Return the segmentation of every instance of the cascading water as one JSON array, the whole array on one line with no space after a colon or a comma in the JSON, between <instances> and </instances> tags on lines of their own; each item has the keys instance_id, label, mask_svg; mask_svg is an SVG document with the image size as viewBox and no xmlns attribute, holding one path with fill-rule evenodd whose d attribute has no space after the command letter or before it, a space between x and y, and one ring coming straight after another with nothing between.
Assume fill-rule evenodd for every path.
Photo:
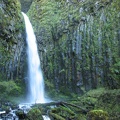
<instances>
[{"instance_id":1,"label":"cascading water","mask_svg":"<svg viewBox=\"0 0 120 120\"><path fill-rule=\"evenodd\" d=\"M44 84L42 72L40 66L40 61L37 48L36 37L35 37L33 29L29 19L26 14L22 12L22 13L24 17L26 29L26 39L28 47L27 51L28 57L28 64L29 80L29 92L28 94L29 98L29 102L32 103L44 103L46 102L44 96Z\"/></svg>"}]
</instances>

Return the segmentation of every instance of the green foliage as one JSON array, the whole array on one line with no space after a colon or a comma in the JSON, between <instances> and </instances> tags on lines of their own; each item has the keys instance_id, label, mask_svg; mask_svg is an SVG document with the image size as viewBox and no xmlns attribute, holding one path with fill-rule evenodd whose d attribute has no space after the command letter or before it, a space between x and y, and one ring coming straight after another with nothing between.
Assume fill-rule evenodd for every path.
<instances>
[{"instance_id":1,"label":"green foliage","mask_svg":"<svg viewBox=\"0 0 120 120\"><path fill-rule=\"evenodd\" d=\"M54 88L53 82L52 84L49 80L45 80L45 84L47 89L49 89L49 90Z\"/></svg>"},{"instance_id":2,"label":"green foliage","mask_svg":"<svg viewBox=\"0 0 120 120\"><path fill-rule=\"evenodd\" d=\"M23 27L24 25L22 21L23 21L21 13L21 6L19 0L1 0L0 3L0 28L1 26L0 33L0 71L1 73L4 77L4 79L10 79L8 80L18 77L18 72L20 73L19 67L20 69L20 65L19 63L21 58L20 57L22 49L21 45L23 41L23 35L22 37ZM3 78L0 80L1 81Z\"/></svg>"},{"instance_id":3,"label":"green foliage","mask_svg":"<svg viewBox=\"0 0 120 120\"><path fill-rule=\"evenodd\" d=\"M75 119L75 117L76 117L74 112L68 108L64 107L59 107L51 109L50 114L54 119L60 120L71 119Z\"/></svg>"},{"instance_id":4,"label":"green foliage","mask_svg":"<svg viewBox=\"0 0 120 120\"><path fill-rule=\"evenodd\" d=\"M18 85L17 87L17 84L12 80L8 81L1 81L0 84L0 91L1 91L0 95L3 96L5 95L5 97L12 96L19 96L21 93L21 89Z\"/></svg>"},{"instance_id":5,"label":"green foliage","mask_svg":"<svg viewBox=\"0 0 120 120\"><path fill-rule=\"evenodd\" d=\"M103 109L109 112L109 114L113 114L114 113L115 115L118 111L120 114L120 109L118 108L120 108L119 104L120 106L119 101L120 89L117 89L113 90L107 90L100 95L98 99L99 99L99 100L96 105L97 108L99 106L100 109Z\"/></svg>"},{"instance_id":6,"label":"green foliage","mask_svg":"<svg viewBox=\"0 0 120 120\"><path fill-rule=\"evenodd\" d=\"M91 110L87 115L88 118L86 119L91 120L108 120L108 113L102 110Z\"/></svg>"},{"instance_id":7,"label":"green foliage","mask_svg":"<svg viewBox=\"0 0 120 120\"><path fill-rule=\"evenodd\" d=\"M120 89L109 90L102 88L100 88L96 90L91 90L82 96L80 96L78 97L78 101L74 101L73 104L76 104L80 106L84 106L86 108L91 111L92 110L100 110L105 111L109 114L109 118L117 120L117 119L119 120L120 109L118 108L120 108L119 99L120 93Z\"/></svg>"},{"instance_id":8,"label":"green foliage","mask_svg":"<svg viewBox=\"0 0 120 120\"><path fill-rule=\"evenodd\" d=\"M3 105L1 106L2 110L6 111L6 113L9 113L10 111L10 106L7 106Z\"/></svg>"},{"instance_id":9,"label":"green foliage","mask_svg":"<svg viewBox=\"0 0 120 120\"><path fill-rule=\"evenodd\" d=\"M119 101L120 93L120 89L111 90L103 88L100 88L96 90L92 90L88 92L82 96L79 96L78 100L76 97L71 99L65 100L67 102L52 102L48 104L35 104L33 108L40 110L42 114L46 114L47 111L49 111L48 114L51 119L60 120L64 120L68 119L73 120L108 120L108 118L115 120L119 120L120 110L120 105ZM31 116L26 119L35 119L34 116L34 115L36 112L37 111L33 112L33 116ZM56 104L56 107L52 108L50 106L54 104ZM82 111L84 108L87 112L87 113Z\"/></svg>"},{"instance_id":10,"label":"green foliage","mask_svg":"<svg viewBox=\"0 0 120 120\"><path fill-rule=\"evenodd\" d=\"M31 120L43 120L41 112L38 108L34 108L30 110L27 114L27 116L28 120L30 119ZM27 120L27 119L26 118L26 120Z\"/></svg>"},{"instance_id":11,"label":"green foliage","mask_svg":"<svg viewBox=\"0 0 120 120\"><path fill-rule=\"evenodd\" d=\"M66 120L64 118L54 113L52 113L50 112L51 117L56 120Z\"/></svg>"},{"instance_id":12,"label":"green foliage","mask_svg":"<svg viewBox=\"0 0 120 120\"><path fill-rule=\"evenodd\" d=\"M43 52L39 53L42 55L42 67L44 71L46 90L51 91L50 95L58 95L55 93L60 92L64 94L73 93L78 93L80 94L89 90L94 89L100 86L104 87L103 86L114 89L115 88L119 88L119 82L120 78L119 73L119 55L120 51L119 46L118 34L120 24L119 23L119 4L120 4L119 0L112 1L108 0L86 0L82 2L76 1L77 0L66 2L65 0L59 1L61 0L34 0L27 14L28 14L33 25L37 37L38 43L38 50ZM94 99L92 103L97 100ZM80 82L80 85L77 84Z\"/></svg>"},{"instance_id":13,"label":"green foliage","mask_svg":"<svg viewBox=\"0 0 120 120\"><path fill-rule=\"evenodd\" d=\"M110 75L113 80L115 81L115 79L118 83L119 85L120 83L120 61L118 59L118 62L117 62L113 65L112 66L110 69L111 73Z\"/></svg>"}]
</instances>

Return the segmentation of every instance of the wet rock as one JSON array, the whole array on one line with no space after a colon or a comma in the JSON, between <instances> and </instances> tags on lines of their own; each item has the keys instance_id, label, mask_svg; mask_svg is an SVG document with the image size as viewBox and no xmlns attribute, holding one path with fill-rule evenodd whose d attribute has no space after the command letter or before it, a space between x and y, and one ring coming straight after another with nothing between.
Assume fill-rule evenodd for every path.
<instances>
[{"instance_id":1,"label":"wet rock","mask_svg":"<svg viewBox=\"0 0 120 120\"><path fill-rule=\"evenodd\" d=\"M17 109L16 114L19 118L19 119L23 119L26 118L26 115L23 110L18 110Z\"/></svg>"},{"instance_id":2,"label":"wet rock","mask_svg":"<svg viewBox=\"0 0 120 120\"><path fill-rule=\"evenodd\" d=\"M33 0L20 0L22 8L21 8L24 13L25 11L25 13L29 10L30 6L31 5Z\"/></svg>"},{"instance_id":3,"label":"wet rock","mask_svg":"<svg viewBox=\"0 0 120 120\"><path fill-rule=\"evenodd\" d=\"M28 118L39 120L43 120L43 118L41 112L38 108L34 108L32 109L28 112L27 117Z\"/></svg>"}]
</instances>

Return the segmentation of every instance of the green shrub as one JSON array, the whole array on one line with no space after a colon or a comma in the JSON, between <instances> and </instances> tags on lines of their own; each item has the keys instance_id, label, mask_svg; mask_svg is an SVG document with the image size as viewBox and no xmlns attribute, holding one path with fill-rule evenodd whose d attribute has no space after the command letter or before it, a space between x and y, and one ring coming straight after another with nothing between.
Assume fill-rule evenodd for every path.
<instances>
[{"instance_id":1,"label":"green shrub","mask_svg":"<svg viewBox=\"0 0 120 120\"><path fill-rule=\"evenodd\" d=\"M21 94L21 89L18 85L17 87L16 83L12 80L8 81L6 81L0 82L0 92L1 90L0 94L3 95L5 95L5 93L8 97L10 95L11 96L17 96Z\"/></svg>"},{"instance_id":2,"label":"green shrub","mask_svg":"<svg viewBox=\"0 0 120 120\"><path fill-rule=\"evenodd\" d=\"M108 120L108 113L102 110L90 110L92 111L88 112L87 116L87 120Z\"/></svg>"},{"instance_id":3,"label":"green shrub","mask_svg":"<svg viewBox=\"0 0 120 120\"><path fill-rule=\"evenodd\" d=\"M27 115L27 118L31 120L43 120L41 112L38 108L34 108L30 110Z\"/></svg>"}]
</instances>

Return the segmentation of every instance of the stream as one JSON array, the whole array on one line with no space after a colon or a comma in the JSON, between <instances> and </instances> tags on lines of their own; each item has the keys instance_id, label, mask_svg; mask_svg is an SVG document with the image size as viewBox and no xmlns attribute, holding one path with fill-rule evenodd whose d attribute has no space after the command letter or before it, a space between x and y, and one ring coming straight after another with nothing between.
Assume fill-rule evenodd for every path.
<instances>
[{"instance_id":1,"label":"stream","mask_svg":"<svg viewBox=\"0 0 120 120\"><path fill-rule=\"evenodd\" d=\"M20 120L18 116L16 115L18 111L22 112L25 116L29 111L31 108L32 110L32 104L26 103L22 104L19 104L18 107L17 105L15 109L10 109L13 107L11 106L7 106L5 107L10 107L9 112L4 110L5 111L0 110L0 120ZM46 115L42 115L43 119L44 120L50 120L50 118Z\"/></svg>"}]
</instances>

